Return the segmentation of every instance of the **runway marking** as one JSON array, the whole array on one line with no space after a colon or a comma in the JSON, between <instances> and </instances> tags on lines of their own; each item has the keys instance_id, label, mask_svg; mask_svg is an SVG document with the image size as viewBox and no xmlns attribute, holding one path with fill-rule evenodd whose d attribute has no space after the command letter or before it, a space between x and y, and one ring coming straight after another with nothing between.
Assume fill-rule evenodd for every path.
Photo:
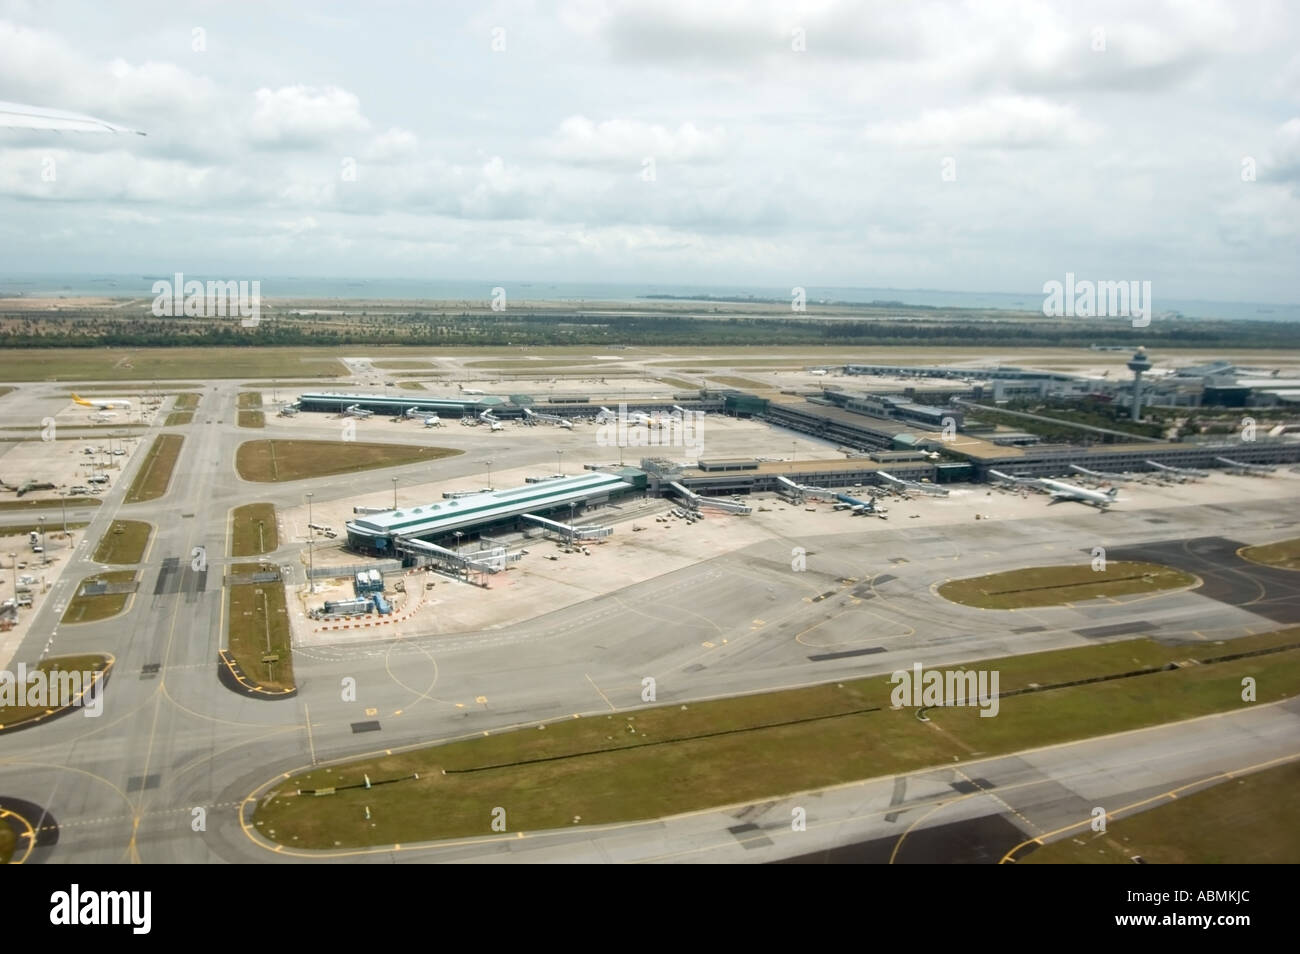
<instances>
[{"instance_id":1,"label":"runway marking","mask_svg":"<svg viewBox=\"0 0 1300 954\"><path fill-rule=\"evenodd\" d=\"M1239 775L1249 774L1300 759L1300 752L1294 752L1287 755L1238 769L1216 773L1188 783L1163 793L1146 798L1106 813L1108 821L1120 814L1163 799L1177 800L1180 793L1215 780L1229 780ZM1091 815L1085 820L1044 833L1020 843L1010 850L999 860L999 864L1014 863L1014 855L1022 848L1035 842L1041 846L1045 844L1044 840L1084 826L1090 826L1093 820Z\"/></svg>"},{"instance_id":2,"label":"runway marking","mask_svg":"<svg viewBox=\"0 0 1300 954\"><path fill-rule=\"evenodd\" d=\"M317 760L314 747L314 741L311 722L310 718L309 705L304 703L306 729L309 743L309 748L312 766L317 765Z\"/></svg>"},{"instance_id":3,"label":"runway marking","mask_svg":"<svg viewBox=\"0 0 1300 954\"><path fill-rule=\"evenodd\" d=\"M618 711L614 705L596 683L592 679L589 674L584 673L584 675L588 681L609 707L611 711Z\"/></svg>"}]
</instances>

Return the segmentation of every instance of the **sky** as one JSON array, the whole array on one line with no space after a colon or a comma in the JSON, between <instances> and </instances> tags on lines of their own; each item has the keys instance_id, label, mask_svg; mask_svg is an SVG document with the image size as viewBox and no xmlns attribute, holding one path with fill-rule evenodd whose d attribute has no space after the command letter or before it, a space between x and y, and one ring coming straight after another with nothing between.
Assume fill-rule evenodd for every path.
<instances>
[{"instance_id":1,"label":"sky","mask_svg":"<svg viewBox=\"0 0 1300 954\"><path fill-rule=\"evenodd\" d=\"M286 276L837 286L1022 292L1065 278L1151 281L1157 297L1300 303L1300 4L1277 2L748 2L682 0L464 3L122 2L0 0L0 99L80 112L145 131L146 137L0 130L0 269L11 272L193 273L235 279Z\"/></svg>"}]
</instances>

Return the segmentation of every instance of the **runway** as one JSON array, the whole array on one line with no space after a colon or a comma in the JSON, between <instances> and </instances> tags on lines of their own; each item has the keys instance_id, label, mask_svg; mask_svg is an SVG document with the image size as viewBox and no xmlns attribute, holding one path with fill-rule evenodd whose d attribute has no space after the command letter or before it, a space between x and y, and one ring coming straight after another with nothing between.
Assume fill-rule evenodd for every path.
<instances>
[{"instance_id":1,"label":"runway","mask_svg":"<svg viewBox=\"0 0 1300 954\"><path fill-rule=\"evenodd\" d=\"M31 858L42 862L549 861L767 861L784 859L880 858L886 844L928 812L892 860L993 861L1009 840L1076 821L1089 801L1127 802L1208 775L1288 756L1297 737L1293 707L1277 706L1136 734L870 782L808 797L808 831L789 835L790 799L596 833L567 832L324 858L268 850L240 824L246 796L283 773L331 760L550 719L639 707L642 677L656 678L659 705L885 673L921 662L928 667L1145 635L1170 642L1209 643L1273 629L1290 620L1298 584L1230 555L1236 546L1284 537L1277 501L1253 500L1232 506L1232 540L1220 537L1229 518L1213 505L1096 513L1086 508L1045 507L1033 520L917 527L900 524L799 540L809 554L807 571L791 572L789 540L772 539L520 623L483 631L308 647L294 653L300 696L280 703L235 696L217 682L228 510L254 499L295 507L309 488L321 499L352 495L375 480L363 473L288 484L247 485L233 473L234 447L261 434L233 426L234 383L207 386L166 498L149 504L120 504L133 471L121 475L80 539L95 542L114 517L152 520L157 528L128 612L105 622L59 627L53 598L43 601L19 657L103 649L118 657L101 719L73 716L0 738L0 795L43 806L58 820L59 838ZM1189 591L1005 613L949 604L930 590L937 581L1035 564L1083 561L1098 544L1115 560L1183 553L1205 585ZM82 546L63 567L60 593L96 569ZM493 448L498 467L525 465L530 448ZM208 576L183 571L195 546L207 548ZM476 472L472 454L439 462L449 474ZM298 544L287 543L270 559L297 569ZM343 679L356 680L357 702L342 701Z\"/></svg>"}]
</instances>

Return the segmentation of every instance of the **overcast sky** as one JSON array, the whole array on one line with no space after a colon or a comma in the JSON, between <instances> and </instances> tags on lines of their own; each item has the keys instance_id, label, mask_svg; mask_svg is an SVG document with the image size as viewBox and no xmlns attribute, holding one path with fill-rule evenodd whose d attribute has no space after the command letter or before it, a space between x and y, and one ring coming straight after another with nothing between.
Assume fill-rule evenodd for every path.
<instances>
[{"instance_id":1,"label":"overcast sky","mask_svg":"<svg viewBox=\"0 0 1300 954\"><path fill-rule=\"evenodd\" d=\"M1081 278L1151 280L1157 297L1300 302L1300 4L1282 2L1066 3L798 3L667 0L487 4L0 1L0 99L71 110L145 130L147 137L0 131L0 269L10 272L200 273L250 279L274 275L827 285L1022 292L1072 272Z\"/></svg>"}]
</instances>

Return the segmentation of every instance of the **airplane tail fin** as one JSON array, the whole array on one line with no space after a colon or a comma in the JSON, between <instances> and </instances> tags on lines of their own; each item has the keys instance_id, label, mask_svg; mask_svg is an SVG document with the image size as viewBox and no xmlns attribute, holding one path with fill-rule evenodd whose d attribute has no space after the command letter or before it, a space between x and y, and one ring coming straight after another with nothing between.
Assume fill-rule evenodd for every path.
<instances>
[{"instance_id":1,"label":"airplane tail fin","mask_svg":"<svg viewBox=\"0 0 1300 954\"><path fill-rule=\"evenodd\" d=\"M1117 497L1118 492L1118 488L1113 487L1106 492L1106 496L1113 500Z\"/></svg>"}]
</instances>

